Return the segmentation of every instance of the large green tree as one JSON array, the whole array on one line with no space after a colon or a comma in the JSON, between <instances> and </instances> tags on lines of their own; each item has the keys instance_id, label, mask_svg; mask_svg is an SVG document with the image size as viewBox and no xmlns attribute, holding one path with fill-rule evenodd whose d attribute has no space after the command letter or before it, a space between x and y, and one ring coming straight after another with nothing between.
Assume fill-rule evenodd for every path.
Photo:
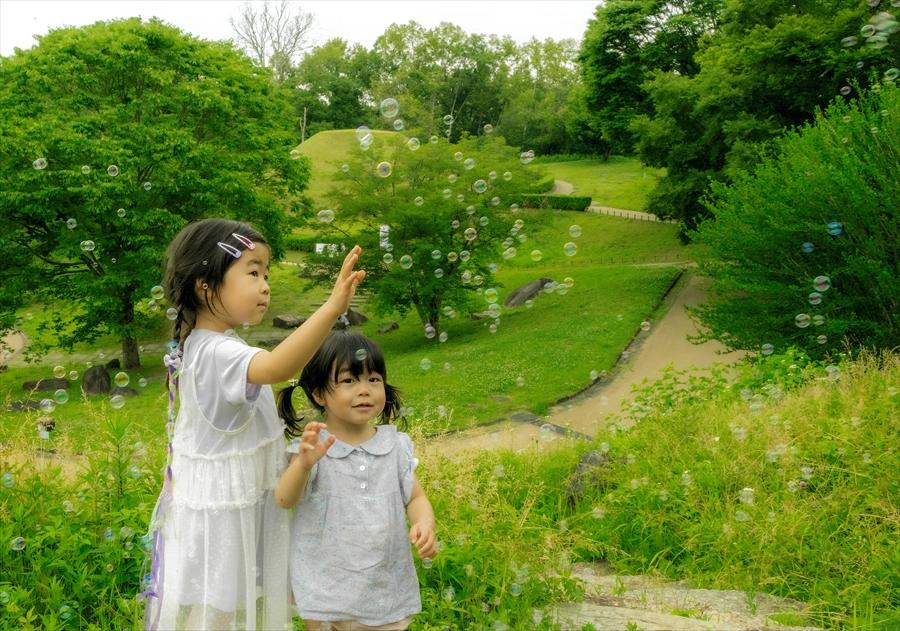
<instances>
[{"instance_id":1,"label":"large green tree","mask_svg":"<svg viewBox=\"0 0 900 631\"><path fill-rule=\"evenodd\" d=\"M765 158L752 172L736 175L733 185L713 184L714 197L706 202L711 216L694 236L699 248L701 272L713 279L712 300L694 310L711 337L719 339L732 349L766 350L762 345L771 344L779 352L791 346L803 348L811 355L833 354L846 343L877 348L895 348L900 337L900 224L897 205L900 183L900 90L889 82L849 103L836 101L814 121L774 142L773 156Z\"/></svg>"},{"instance_id":2,"label":"large green tree","mask_svg":"<svg viewBox=\"0 0 900 631\"><path fill-rule=\"evenodd\" d=\"M276 257L280 252L280 235L288 219L288 200L304 188L310 175L307 161L289 153L294 144L292 107L264 70L227 44L200 41L156 20L131 19L51 31L32 49L0 59L0 135L4 140L0 159L0 247L8 256L0 271L0 331L14 327L16 309L38 302L52 313L52 344L65 348L110 333L120 337L125 367L139 365L136 334L149 319L162 317L146 309L151 289L161 278L161 259L168 241L185 223L210 215L229 216L253 222L272 240Z\"/></svg>"},{"instance_id":3,"label":"large green tree","mask_svg":"<svg viewBox=\"0 0 900 631\"><path fill-rule=\"evenodd\" d=\"M582 133L594 134L593 142L607 157L610 152L629 153L634 149L634 138L630 125L635 116L652 112L651 102L643 84L657 72L665 72L684 77L695 75L700 68L694 58L703 36L715 30L724 0L612 0L598 7L584 36L579 57L584 85L583 96L588 115L579 117Z\"/></svg>"},{"instance_id":4,"label":"large green tree","mask_svg":"<svg viewBox=\"0 0 900 631\"><path fill-rule=\"evenodd\" d=\"M846 36L864 41L860 31L875 11L857 0L811 0L787 3L776 0L730 0L721 15L718 31L704 41L695 58L700 70L691 77L678 72L658 72L647 86L653 111L636 117L632 126L638 137L637 149L645 163L666 168L667 173L647 202L650 210L659 215L681 219L690 230L706 215L699 200L711 181L727 181L757 163L766 142L788 129L811 120L814 111L844 90L849 98L870 83L873 69L883 72L900 51L898 38L885 39L885 45L847 46Z\"/></svg>"},{"instance_id":5,"label":"large green tree","mask_svg":"<svg viewBox=\"0 0 900 631\"><path fill-rule=\"evenodd\" d=\"M458 143L449 144L445 139L414 139L398 134L377 133L371 145L347 160L346 167L334 165L335 188L330 193L334 220L318 225L323 240L350 246L358 242L364 250L359 266L367 270L366 286L372 293L372 305L380 314L415 310L424 326L430 325L439 332L441 318L452 312L460 314L486 309L497 297L479 295L492 286L494 270L508 258L525 255L519 251L525 230L513 227L518 218L512 205L534 186L537 173L522 164L517 150L507 146L500 137L462 137ZM311 260L307 274L327 285L341 259L322 255Z\"/></svg>"}]
</instances>

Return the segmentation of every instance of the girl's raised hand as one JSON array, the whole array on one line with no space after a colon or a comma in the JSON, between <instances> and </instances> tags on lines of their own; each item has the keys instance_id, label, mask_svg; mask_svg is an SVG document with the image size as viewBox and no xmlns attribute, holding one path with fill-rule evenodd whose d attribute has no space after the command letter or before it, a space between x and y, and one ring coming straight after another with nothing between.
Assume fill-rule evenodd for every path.
<instances>
[{"instance_id":1,"label":"girl's raised hand","mask_svg":"<svg viewBox=\"0 0 900 631\"><path fill-rule=\"evenodd\" d=\"M420 558L425 559L432 558L437 552L435 529L426 523L416 523L411 527L409 535L411 543L416 546Z\"/></svg>"},{"instance_id":2,"label":"girl's raised hand","mask_svg":"<svg viewBox=\"0 0 900 631\"><path fill-rule=\"evenodd\" d=\"M301 436L301 440L298 455L301 461L302 466L307 470L311 470L313 466L322 458L336 439L335 435L330 435L323 441L320 440L319 433L321 429L327 428L326 424L318 422L310 422L305 427Z\"/></svg>"},{"instance_id":3,"label":"girl's raised hand","mask_svg":"<svg viewBox=\"0 0 900 631\"><path fill-rule=\"evenodd\" d=\"M365 270L355 270L353 269L358 261L362 250L360 246L356 245L350 251L345 258L338 276L333 290L327 301L342 314L348 310L351 301L355 294L356 289L359 284L364 278L366 273Z\"/></svg>"}]
</instances>

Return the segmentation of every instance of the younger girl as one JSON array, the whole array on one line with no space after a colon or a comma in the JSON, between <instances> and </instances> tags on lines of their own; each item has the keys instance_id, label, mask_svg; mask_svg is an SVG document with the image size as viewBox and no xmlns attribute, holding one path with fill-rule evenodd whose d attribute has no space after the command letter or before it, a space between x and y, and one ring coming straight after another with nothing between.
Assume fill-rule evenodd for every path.
<instances>
[{"instance_id":1,"label":"younger girl","mask_svg":"<svg viewBox=\"0 0 900 631\"><path fill-rule=\"evenodd\" d=\"M388 424L399 412L398 392L387 383L387 373L381 348L360 333L334 331L302 372L299 383L311 404L324 415L326 423L309 422L288 449L294 454L276 489L276 499L283 508L297 505L292 524L290 562L291 584L299 612L309 631L345 631L361 629L403 630L409 626L413 615L421 610L418 582L409 545L414 544L421 559L429 559L436 553L435 520L432 508L415 476L416 462L410 437ZM294 414L291 397L294 386L279 393L279 410L291 434L298 434L300 421ZM404 510L411 526L407 534Z\"/></svg>"},{"instance_id":2,"label":"younger girl","mask_svg":"<svg viewBox=\"0 0 900 631\"><path fill-rule=\"evenodd\" d=\"M283 425L278 416L270 384L287 380L308 362L340 315L345 312L365 271L353 271L361 249L354 247L346 257L330 298L301 326L270 352L249 346L233 332L240 326L259 324L271 302L268 275L270 251L262 235L244 223L223 219L208 219L188 225L175 237L167 250L164 287L166 297L177 310L172 348L165 361L170 368L169 464L151 526L153 537L153 565L146 591L145 627L153 629L284 629L289 622L287 573L288 513L277 506L272 493L284 468ZM176 421L172 414L176 383L181 402Z\"/></svg>"}]
</instances>

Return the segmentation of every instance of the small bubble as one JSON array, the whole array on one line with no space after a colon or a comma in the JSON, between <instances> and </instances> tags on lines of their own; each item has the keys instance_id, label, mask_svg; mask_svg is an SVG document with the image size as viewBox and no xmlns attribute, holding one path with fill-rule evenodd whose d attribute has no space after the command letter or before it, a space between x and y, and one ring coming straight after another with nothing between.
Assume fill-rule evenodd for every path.
<instances>
[{"instance_id":1,"label":"small bubble","mask_svg":"<svg viewBox=\"0 0 900 631\"><path fill-rule=\"evenodd\" d=\"M571 242L567 242L564 246L564 254L570 257L574 256L577 252L577 247L575 243Z\"/></svg>"},{"instance_id":2,"label":"small bubble","mask_svg":"<svg viewBox=\"0 0 900 631\"><path fill-rule=\"evenodd\" d=\"M381 101L379 108L381 115L386 118L393 118L397 116L399 112L399 102L392 96Z\"/></svg>"},{"instance_id":3,"label":"small bubble","mask_svg":"<svg viewBox=\"0 0 900 631\"><path fill-rule=\"evenodd\" d=\"M125 398L121 395L116 395L111 396L109 401L110 405L113 409L121 409L125 404Z\"/></svg>"},{"instance_id":4,"label":"small bubble","mask_svg":"<svg viewBox=\"0 0 900 631\"><path fill-rule=\"evenodd\" d=\"M82 174L87 175L91 172L91 167L88 165L82 165L81 170Z\"/></svg>"},{"instance_id":5,"label":"small bubble","mask_svg":"<svg viewBox=\"0 0 900 631\"><path fill-rule=\"evenodd\" d=\"M66 222L67 227L71 230L71 229L75 229L77 226L77 220L73 218L69 218Z\"/></svg>"},{"instance_id":6,"label":"small bubble","mask_svg":"<svg viewBox=\"0 0 900 631\"><path fill-rule=\"evenodd\" d=\"M413 137L408 140L406 144L408 149L412 151L417 151L420 147L420 142L417 138Z\"/></svg>"},{"instance_id":7,"label":"small bubble","mask_svg":"<svg viewBox=\"0 0 900 631\"><path fill-rule=\"evenodd\" d=\"M582 234L582 228L578 225L573 225L569 227L569 233L572 238L579 238Z\"/></svg>"},{"instance_id":8,"label":"small bubble","mask_svg":"<svg viewBox=\"0 0 900 631\"><path fill-rule=\"evenodd\" d=\"M149 191L152 187L152 183L150 181L147 181L143 182L142 186L145 191Z\"/></svg>"},{"instance_id":9,"label":"small bubble","mask_svg":"<svg viewBox=\"0 0 900 631\"><path fill-rule=\"evenodd\" d=\"M13 538L10 542L10 546L13 551L21 551L26 547L26 543L24 537L18 536Z\"/></svg>"},{"instance_id":10,"label":"small bubble","mask_svg":"<svg viewBox=\"0 0 900 631\"><path fill-rule=\"evenodd\" d=\"M95 247L95 243L91 240L85 240L80 243L80 247L82 251L86 252L90 252L94 251Z\"/></svg>"},{"instance_id":11,"label":"small bubble","mask_svg":"<svg viewBox=\"0 0 900 631\"><path fill-rule=\"evenodd\" d=\"M384 178L389 177L392 173L392 166L389 162L383 161L378 164L376 168L376 172L378 176Z\"/></svg>"},{"instance_id":12,"label":"small bubble","mask_svg":"<svg viewBox=\"0 0 900 631\"><path fill-rule=\"evenodd\" d=\"M33 161L32 165L35 170L41 170L45 169L48 164L46 158L40 157Z\"/></svg>"},{"instance_id":13,"label":"small bubble","mask_svg":"<svg viewBox=\"0 0 900 631\"><path fill-rule=\"evenodd\" d=\"M333 210L327 209L323 209L325 210L320 210L317 214L318 221L322 223L331 223L334 219L335 215Z\"/></svg>"},{"instance_id":14,"label":"small bubble","mask_svg":"<svg viewBox=\"0 0 900 631\"><path fill-rule=\"evenodd\" d=\"M110 177L114 177L118 175L119 174L119 170L118 166L114 165L110 165L107 169L107 172Z\"/></svg>"},{"instance_id":15,"label":"small bubble","mask_svg":"<svg viewBox=\"0 0 900 631\"><path fill-rule=\"evenodd\" d=\"M124 372L117 372L114 378L114 382L117 387L125 387L129 384L130 380L129 375Z\"/></svg>"}]
</instances>

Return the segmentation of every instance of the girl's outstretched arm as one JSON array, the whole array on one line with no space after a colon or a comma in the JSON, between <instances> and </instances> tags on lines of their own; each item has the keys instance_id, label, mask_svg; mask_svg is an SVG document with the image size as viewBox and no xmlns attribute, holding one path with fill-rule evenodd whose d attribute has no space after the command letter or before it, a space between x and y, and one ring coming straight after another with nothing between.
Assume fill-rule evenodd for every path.
<instances>
[{"instance_id":1,"label":"girl's outstretched arm","mask_svg":"<svg viewBox=\"0 0 900 631\"><path fill-rule=\"evenodd\" d=\"M365 270L353 270L361 252L360 246L355 246L346 256L332 292L327 301L318 309L299 327L270 352L262 351L255 354L251 360L248 369L248 382L255 384L271 384L281 382L293 377L301 371L321 345L339 317L346 312L359 284L365 276Z\"/></svg>"},{"instance_id":2,"label":"girl's outstretched arm","mask_svg":"<svg viewBox=\"0 0 900 631\"><path fill-rule=\"evenodd\" d=\"M424 559L433 557L437 551L437 543L435 531L435 518L433 509L418 480L414 484L412 494L407 507L407 515L412 525L410 529L410 542L416 546L419 556Z\"/></svg>"},{"instance_id":3,"label":"girl's outstretched arm","mask_svg":"<svg viewBox=\"0 0 900 631\"><path fill-rule=\"evenodd\" d=\"M327 427L324 423L311 422L306 425L302 434L299 452L293 456L288 466L282 474L275 488L275 498L280 507L289 508L294 506L300 498L306 486L312 466L321 459L336 439L332 434L324 441L319 440L319 431Z\"/></svg>"}]
</instances>

